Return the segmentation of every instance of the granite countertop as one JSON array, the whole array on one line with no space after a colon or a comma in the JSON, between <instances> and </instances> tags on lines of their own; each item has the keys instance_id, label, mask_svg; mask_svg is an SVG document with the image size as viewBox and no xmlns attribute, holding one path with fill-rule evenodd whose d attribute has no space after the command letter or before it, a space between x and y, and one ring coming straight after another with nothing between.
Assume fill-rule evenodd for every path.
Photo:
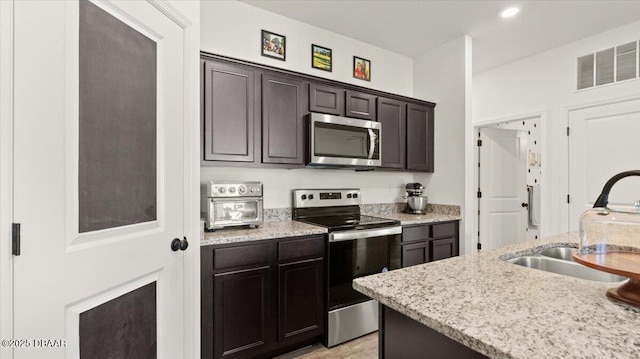
<instances>
[{"instance_id":1,"label":"granite countertop","mask_svg":"<svg viewBox=\"0 0 640 359\"><path fill-rule=\"evenodd\" d=\"M546 248L578 243L577 233L567 233L488 251L429 263L357 279L352 283L355 289L389 307L491 358L640 358L640 309L612 302L605 295L606 290L619 284L593 282L511 264L502 260L517 256L536 253Z\"/></svg>"},{"instance_id":2,"label":"granite countertop","mask_svg":"<svg viewBox=\"0 0 640 359\"><path fill-rule=\"evenodd\" d=\"M328 233L326 228L311 225L291 220L281 220L279 221L272 221L264 222L262 226L254 229L248 228L232 228L217 230L213 232L205 232L204 237L201 241L201 245L214 245L234 243L269 239L290 237Z\"/></svg>"},{"instance_id":3,"label":"granite countertop","mask_svg":"<svg viewBox=\"0 0 640 359\"><path fill-rule=\"evenodd\" d=\"M291 220L291 208L276 208L274 209L265 209L264 214L265 221L259 228L255 229L243 227L232 227L211 232L205 232L201 241L200 245L216 245L270 239L328 233L326 228L303 223ZM425 215L416 215L400 213L406 204L402 203L381 203L361 205L362 213L375 216L383 217L400 221L402 225L418 224L456 220L460 220L460 206L429 204Z\"/></svg>"},{"instance_id":4,"label":"granite countertop","mask_svg":"<svg viewBox=\"0 0 640 359\"><path fill-rule=\"evenodd\" d=\"M402 225L423 224L428 223L449 221L461 219L460 215L445 214L439 213L427 213L423 215L419 215L403 213L384 213L379 216L400 221Z\"/></svg>"}]
</instances>

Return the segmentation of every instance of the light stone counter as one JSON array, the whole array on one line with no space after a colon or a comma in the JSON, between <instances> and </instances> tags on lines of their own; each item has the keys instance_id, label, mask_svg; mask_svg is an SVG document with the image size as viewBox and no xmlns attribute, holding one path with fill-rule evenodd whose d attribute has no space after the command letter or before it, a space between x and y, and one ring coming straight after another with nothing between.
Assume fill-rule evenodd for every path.
<instances>
[{"instance_id":1,"label":"light stone counter","mask_svg":"<svg viewBox=\"0 0 640 359\"><path fill-rule=\"evenodd\" d=\"M291 220L283 220L279 221L268 221L258 228L254 229L248 228L236 229L238 228L232 228L217 230L213 232L205 232L204 237L201 241L200 245L214 245L234 243L279 238L291 237L318 234L323 234L327 232L326 228L311 225Z\"/></svg>"},{"instance_id":2,"label":"light stone counter","mask_svg":"<svg viewBox=\"0 0 640 359\"><path fill-rule=\"evenodd\" d=\"M423 215L418 215L402 213L386 213L379 216L400 221L402 225L422 224L440 222L456 220L460 220L462 218L458 215L445 214L437 213L427 213Z\"/></svg>"},{"instance_id":3,"label":"light stone counter","mask_svg":"<svg viewBox=\"0 0 640 359\"><path fill-rule=\"evenodd\" d=\"M595 358L640 358L640 310L610 301L605 295L605 290L616 285L584 280L511 264L501 259L535 253L547 248L578 243L577 233L570 233L529 241L516 245L397 270L354 280L353 287L383 304L491 358Z\"/></svg>"},{"instance_id":4,"label":"light stone counter","mask_svg":"<svg viewBox=\"0 0 640 359\"><path fill-rule=\"evenodd\" d=\"M406 203L394 203L390 204L373 204L361 205L361 209L363 214L383 217L400 221L402 225L422 224L457 220L461 219L459 206L455 205L434 204L428 203L426 211L427 213L423 215L408 214L402 212L406 206Z\"/></svg>"}]
</instances>

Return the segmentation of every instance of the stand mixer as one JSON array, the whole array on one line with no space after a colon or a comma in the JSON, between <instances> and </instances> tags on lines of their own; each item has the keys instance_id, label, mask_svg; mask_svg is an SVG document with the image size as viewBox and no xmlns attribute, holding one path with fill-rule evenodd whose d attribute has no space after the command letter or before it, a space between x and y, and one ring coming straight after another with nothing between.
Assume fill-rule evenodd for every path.
<instances>
[{"instance_id":1,"label":"stand mixer","mask_svg":"<svg viewBox=\"0 0 640 359\"><path fill-rule=\"evenodd\" d=\"M405 208L404 213L415 214L426 214L426 210L428 198L422 195L425 188L421 183L407 183L405 187L406 193L407 191L407 196L403 196L404 199L407 199L407 205Z\"/></svg>"}]
</instances>

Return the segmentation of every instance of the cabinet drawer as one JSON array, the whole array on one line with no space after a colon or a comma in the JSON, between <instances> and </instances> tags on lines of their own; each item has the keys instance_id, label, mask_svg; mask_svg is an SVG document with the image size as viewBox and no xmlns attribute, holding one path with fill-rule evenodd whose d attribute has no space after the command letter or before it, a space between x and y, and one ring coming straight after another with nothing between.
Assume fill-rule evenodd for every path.
<instances>
[{"instance_id":1,"label":"cabinet drawer","mask_svg":"<svg viewBox=\"0 0 640 359\"><path fill-rule=\"evenodd\" d=\"M254 245L250 245L234 247L214 249L213 258L213 270L235 267L250 266L254 265L259 266L269 265L269 260L270 244L258 244Z\"/></svg>"},{"instance_id":2,"label":"cabinet drawer","mask_svg":"<svg viewBox=\"0 0 640 359\"><path fill-rule=\"evenodd\" d=\"M288 262L312 258L320 258L324 257L325 249L325 240L324 236L317 237L287 241L285 241L278 243L278 262Z\"/></svg>"},{"instance_id":3,"label":"cabinet drawer","mask_svg":"<svg viewBox=\"0 0 640 359\"><path fill-rule=\"evenodd\" d=\"M458 224L457 220L456 222L452 222L439 224L433 224L431 227L431 238L440 238L444 237L455 236L456 232L456 228Z\"/></svg>"},{"instance_id":4,"label":"cabinet drawer","mask_svg":"<svg viewBox=\"0 0 640 359\"><path fill-rule=\"evenodd\" d=\"M428 239L430 232L430 225L419 225L421 226L407 227L403 227L402 239L402 243L415 241Z\"/></svg>"}]
</instances>

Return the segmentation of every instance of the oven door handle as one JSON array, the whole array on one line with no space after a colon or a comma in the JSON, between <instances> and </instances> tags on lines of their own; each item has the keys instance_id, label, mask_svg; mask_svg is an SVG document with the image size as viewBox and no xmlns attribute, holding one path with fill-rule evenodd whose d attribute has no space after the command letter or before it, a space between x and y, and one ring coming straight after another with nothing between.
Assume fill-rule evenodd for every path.
<instances>
[{"instance_id":1,"label":"oven door handle","mask_svg":"<svg viewBox=\"0 0 640 359\"><path fill-rule=\"evenodd\" d=\"M369 144L370 142L369 148L368 159L372 159L375 151L375 143L376 137L377 137L375 133L372 129L368 129L369 139Z\"/></svg>"},{"instance_id":2,"label":"oven door handle","mask_svg":"<svg viewBox=\"0 0 640 359\"><path fill-rule=\"evenodd\" d=\"M388 227L372 229L362 230L354 230L337 232L333 233L329 233L329 242L335 242L368 238L391 235L398 234L402 233L402 226L395 226L393 227Z\"/></svg>"}]
</instances>

